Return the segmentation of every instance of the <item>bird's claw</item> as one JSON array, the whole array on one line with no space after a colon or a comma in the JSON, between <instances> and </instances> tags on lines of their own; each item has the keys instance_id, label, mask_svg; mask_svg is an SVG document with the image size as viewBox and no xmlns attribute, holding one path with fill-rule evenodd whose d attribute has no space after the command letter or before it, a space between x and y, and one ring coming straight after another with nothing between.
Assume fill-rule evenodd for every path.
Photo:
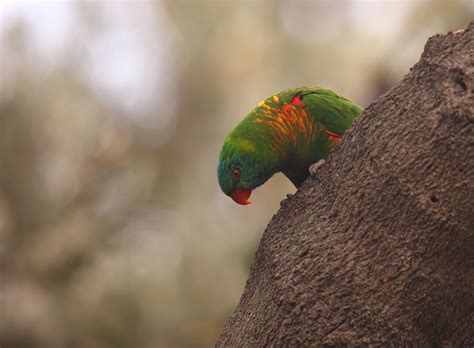
<instances>
[{"instance_id":1,"label":"bird's claw","mask_svg":"<svg viewBox=\"0 0 474 348\"><path fill-rule=\"evenodd\" d=\"M322 159L317 162L316 162L309 166L309 172L311 176L317 175L316 174L319 170L321 166L326 162L324 161L326 160Z\"/></svg>"}]
</instances>

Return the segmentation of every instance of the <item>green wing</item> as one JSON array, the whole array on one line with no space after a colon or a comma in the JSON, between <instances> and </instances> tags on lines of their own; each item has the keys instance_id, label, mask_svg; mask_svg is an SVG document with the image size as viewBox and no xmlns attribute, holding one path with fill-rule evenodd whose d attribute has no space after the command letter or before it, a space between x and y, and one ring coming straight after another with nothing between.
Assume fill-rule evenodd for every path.
<instances>
[{"instance_id":1,"label":"green wing","mask_svg":"<svg viewBox=\"0 0 474 348\"><path fill-rule=\"evenodd\" d=\"M338 134L342 136L345 132L351 126L354 119L362 113L363 109L345 98L329 90L317 88L308 88L303 90L298 94L311 115L314 115L316 122L320 122L330 131Z\"/></svg>"}]
</instances>

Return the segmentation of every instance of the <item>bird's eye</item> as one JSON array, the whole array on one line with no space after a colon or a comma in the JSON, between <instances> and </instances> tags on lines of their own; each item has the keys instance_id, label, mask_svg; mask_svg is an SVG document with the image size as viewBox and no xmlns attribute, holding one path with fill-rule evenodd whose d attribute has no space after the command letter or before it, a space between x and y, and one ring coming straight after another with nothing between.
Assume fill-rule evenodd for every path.
<instances>
[{"instance_id":1,"label":"bird's eye","mask_svg":"<svg viewBox=\"0 0 474 348\"><path fill-rule=\"evenodd\" d=\"M235 182L236 181L240 179L241 172L239 168L234 168L232 171L232 178Z\"/></svg>"}]
</instances>

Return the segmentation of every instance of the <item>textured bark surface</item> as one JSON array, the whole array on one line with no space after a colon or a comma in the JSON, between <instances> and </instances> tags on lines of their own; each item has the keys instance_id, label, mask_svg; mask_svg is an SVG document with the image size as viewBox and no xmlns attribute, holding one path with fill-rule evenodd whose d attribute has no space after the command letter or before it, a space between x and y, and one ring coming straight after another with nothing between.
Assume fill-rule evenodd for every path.
<instances>
[{"instance_id":1,"label":"textured bark surface","mask_svg":"<svg viewBox=\"0 0 474 348\"><path fill-rule=\"evenodd\" d=\"M294 196L282 202L282 207L272 219L264 233L241 300L217 343L219 347L352 345L441 346L474 346L474 65L474 23L462 33L437 35L429 39L420 60L399 84L369 106L340 144L334 148L325 164L314 178L309 178Z\"/></svg>"}]
</instances>

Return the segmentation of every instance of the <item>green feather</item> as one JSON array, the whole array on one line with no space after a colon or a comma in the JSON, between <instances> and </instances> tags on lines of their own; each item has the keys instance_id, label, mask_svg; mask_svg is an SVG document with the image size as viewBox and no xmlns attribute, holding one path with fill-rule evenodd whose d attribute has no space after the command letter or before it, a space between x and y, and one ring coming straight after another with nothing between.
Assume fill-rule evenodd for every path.
<instances>
[{"instance_id":1,"label":"green feather","mask_svg":"<svg viewBox=\"0 0 474 348\"><path fill-rule=\"evenodd\" d=\"M308 169L311 164L327 157L329 151L336 141L351 125L353 121L363 111L360 107L331 91L320 88L313 87L288 89L268 98L251 111L229 134L221 150L218 167L218 180L223 192L232 197L238 189L252 190L262 184L277 172L282 171L298 188L309 175ZM242 175L237 179L231 176L236 167Z\"/></svg>"}]
</instances>

